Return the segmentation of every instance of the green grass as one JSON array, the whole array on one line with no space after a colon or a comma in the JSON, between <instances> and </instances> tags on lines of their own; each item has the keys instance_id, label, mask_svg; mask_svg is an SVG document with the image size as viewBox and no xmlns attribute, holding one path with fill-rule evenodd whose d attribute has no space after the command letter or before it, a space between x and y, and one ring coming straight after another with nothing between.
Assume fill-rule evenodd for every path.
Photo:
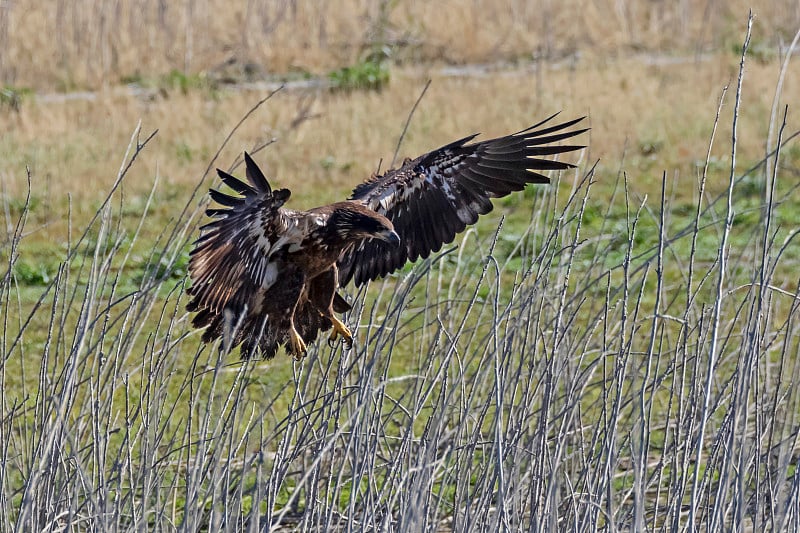
<instances>
[{"instance_id":1,"label":"green grass","mask_svg":"<svg viewBox=\"0 0 800 533\"><path fill-rule=\"evenodd\" d=\"M390 79L390 71L386 61L371 59L367 59L354 65L340 68L332 71L328 73L328 78L333 89L349 91L358 89L379 90L389 83Z\"/></svg>"},{"instance_id":2,"label":"green grass","mask_svg":"<svg viewBox=\"0 0 800 533\"><path fill-rule=\"evenodd\" d=\"M23 101L32 96L34 92L32 89L25 87L17 87L5 84L0 89L0 111L5 108L13 110L18 110Z\"/></svg>"}]
</instances>

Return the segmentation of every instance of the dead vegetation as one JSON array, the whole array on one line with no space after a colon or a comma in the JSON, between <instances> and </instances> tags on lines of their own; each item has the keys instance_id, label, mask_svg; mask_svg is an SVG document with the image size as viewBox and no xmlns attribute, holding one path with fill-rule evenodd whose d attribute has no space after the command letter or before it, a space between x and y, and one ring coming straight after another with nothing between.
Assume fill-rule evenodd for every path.
<instances>
[{"instance_id":1,"label":"dead vegetation","mask_svg":"<svg viewBox=\"0 0 800 533\"><path fill-rule=\"evenodd\" d=\"M253 0L233 3L220 0L183 0L172 2L152 0L31 0L27 2L3 1L0 5L0 77L5 84L42 90L69 90L112 86L122 81L179 71L185 75L234 75L241 77L266 74L307 73L323 74L376 54L403 63L438 62L455 64L506 61L553 60L576 54L594 60L634 53L691 55L729 49L739 44L741 14L752 7L757 17L753 49L761 53L773 53L777 46L788 44L800 22L800 7L792 0L750 2L689 0L671 2L596 0L589 1L449 0L438 2L375 0L342 0L335 2Z\"/></svg>"}]
</instances>

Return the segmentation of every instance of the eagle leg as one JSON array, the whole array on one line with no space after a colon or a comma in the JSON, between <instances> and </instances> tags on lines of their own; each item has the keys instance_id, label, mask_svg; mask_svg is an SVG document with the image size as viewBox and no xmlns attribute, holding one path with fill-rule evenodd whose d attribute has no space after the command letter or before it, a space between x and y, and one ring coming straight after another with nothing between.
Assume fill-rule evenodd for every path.
<instances>
[{"instance_id":1,"label":"eagle leg","mask_svg":"<svg viewBox=\"0 0 800 533\"><path fill-rule=\"evenodd\" d=\"M300 361L306 355L307 349L306 344L298 332L295 326L295 316L297 312L303 290L305 290L305 277L302 272L297 271L294 276L298 283L290 285L291 296L294 300L289 317L289 325L288 329L289 337L288 349L289 353L293 355L296 361Z\"/></svg>"},{"instance_id":2,"label":"eagle leg","mask_svg":"<svg viewBox=\"0 0 800 533\"><path fill-rule=\"evenodd\" d=\"M331 348L341 334L342 340L345 344L347 349L353 348L353 339L352 334L345 324L339 320L331 313L328 318L332 321L333 329L328 339L328 343Z\"/></svg>"},{"instance_id":3,"label":"eagle leg","mask_svg":"<svg viewBox=\"0 0 800 533\"><path fill-rule=\"evenodd\" d=\"M306 354L307 350L307 346L294 327L293 323L289 330L290 352L294 355L295 360L299 361L303 359Z\"/></svg>"}]
</instances>

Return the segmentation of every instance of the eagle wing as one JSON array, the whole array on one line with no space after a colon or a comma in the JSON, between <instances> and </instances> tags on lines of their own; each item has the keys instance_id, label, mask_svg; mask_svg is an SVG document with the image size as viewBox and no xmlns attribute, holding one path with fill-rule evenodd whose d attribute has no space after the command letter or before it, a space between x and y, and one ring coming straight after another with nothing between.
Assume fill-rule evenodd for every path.
<instances>
[{"instance_id":1,"label":"eagle wing","mask_svg":"<svg viewBox=\"0 0 800 533\"><path fill-rule=\"evenodd\" d=\"M273 191L263 174L247 153L245 153L248 184L223 171L217 170L223 182L242 196L233 196L211 189L211 198L224 207L207 209L206 214L215 219L201 227L201 235L195 242L190 256L189 269L192 285L187 292L194 297L187 307L189 311L201 311L197 318L206 325L219 320L225 310L232 311L235 317L249 306L252 310L253 297L262 293L274 284L280 272L281 251L302 241L303 235L293 220L281 207L291 194L286 188Z\"/></svg>"},{"instance_id":2,"label":"eagle wing","mask_svg":"<svg viewBox=\"0 0 800 533\"><path fill-rule=\"evenodd\" d=\"M581 149L579 145L550 145L583 133L588 129L570 130L581 118L554 125L546 125L554 116L516 133L503 137L467 145L477 134L466 137L412 160L408 160L399 168L374 177L356 187L350 199L360 201L391 220L401 241L399 246L393 247L375 239L366 241L342 256L338 262L340 286L345 286L351 279L358 285L385 275L420 257L424 258L454 240L455 235L476 222L479 216L492 210L491 198L498 198L523 189L527 183L549 183L549 178L535 171L568 169L575 166L543 157Z\"/></svg>"}]
</instances>

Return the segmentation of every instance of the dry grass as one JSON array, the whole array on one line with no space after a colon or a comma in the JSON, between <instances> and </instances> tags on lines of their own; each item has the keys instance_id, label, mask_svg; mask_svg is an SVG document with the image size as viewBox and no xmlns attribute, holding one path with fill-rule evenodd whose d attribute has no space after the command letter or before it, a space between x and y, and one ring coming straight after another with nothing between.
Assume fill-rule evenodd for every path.
<instances>
[{"instance_id":1,"label":"dry grass","mask_svg":"<svg viewBox=\"0 0 800 533\"><path fill-rule=\"evenodd\" d=\"M318 90L278 93L272 105L261 108L220 156L223 163L232 161L242 150L277 136L280 142L262 156L275 179L296 190L301 198L325 186L333 191L314 200L332 199L374 171L381 159L389 161L407 113L429 74L433 81L401 150L405 155L415 155L469 132L481 131L486 137L520 129L540 116L558 110L589 115L592 128L589 158L600 158L602 166L615 170L623 153L634 167L652 171L655 178L663 167L678 168L687 179L694 179L694 163L705 156L705 141L721 88L731 81L736 65L736 56L724 54L696 63L651 66L637 59L607 61L600 65L581 60L568 68L548 68L539 74L513 71L500 72L494 77L453 78L413 69L396 69L391 83L382 92L339 94ZM117 147L127 142L132 125L141 119L145 130L160 130L151 147L151 157L140 167L141 185L127 184L139 192L148 190L151 177L158 173L167 187L193 187L232 124L266 92L193 90L184 95L175 90L148 101L113 92L99 93L96 100L49 103L29 101L17 112L0 112L0 129L13 133L0 140L0 157L6 190L15 195L24 193L23 167L30 164L38 183L47 178L53 200L71 192L74 202L90 201L110 185L115 175ZM771 97L778 77L779 62L749 63L750 82L745 92L740 143L745 160L761 158ZM793 107L800 92L800 73L790 68L781 100ZM310 103L311 119L289 129L303 103ZM727 155L721 150L713 155L722 161ZM647 193L658 187L641 183Z\"/></svg>"},{"instance_id":2,"label":"dry grass","mask_svg":"<svg viewBox=\"0 0 800 533\"><path fill-rule=\"evenodd\" d=\"M800 9L794 0L710 2L703 0L685 0L670 2L599 0L586 1L450 0L440 2L373 0L342 0L331 2L261 0L231 3L220 0L184 0L173 2L135 0L31 0L27 2L0 2L0 81L17 86L66 89L115 85L122 78L165 73L174 69L188 73L217 72L224 62L234 59L233 71L254 63L258 72L282 74L292 70L319 73L353 62L371 49L387 49L397 61L489 62L540 57L552 58L577 53L593 58L624 54L632 51L683 54L730 48L739 42L741 14L752 6L757 16L756 35L761 36L759 46L788 42L800 22Z\"/></svg>"}]
</instances>

